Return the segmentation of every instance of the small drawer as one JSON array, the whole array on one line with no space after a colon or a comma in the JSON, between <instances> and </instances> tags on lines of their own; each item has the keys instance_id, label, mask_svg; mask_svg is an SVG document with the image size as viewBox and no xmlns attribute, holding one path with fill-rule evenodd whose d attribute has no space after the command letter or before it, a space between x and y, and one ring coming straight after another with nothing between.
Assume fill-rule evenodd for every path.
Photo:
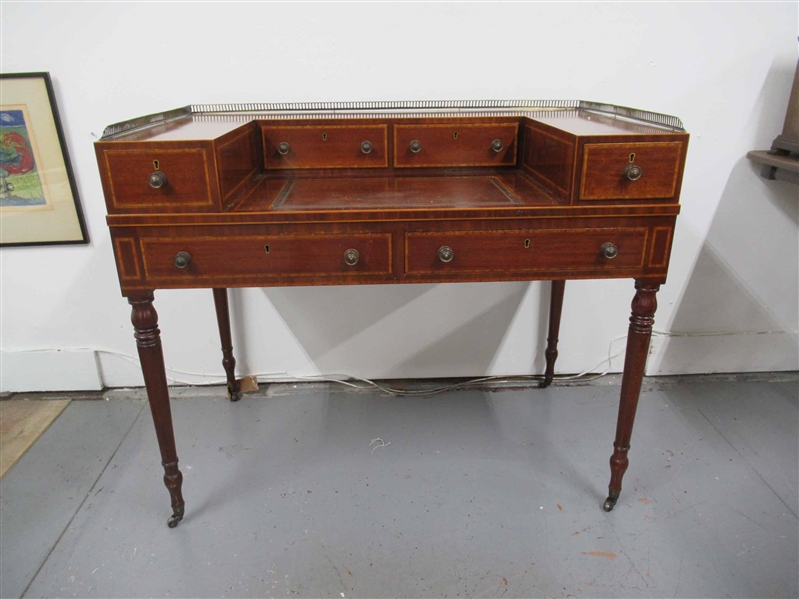
<instances>
[{"instance_id":1,"label":"small drawer","mask_svg":"<svg viewBox=\"0 0 799 599\"><path fill-rule=\"evenodd\" d=\"M212 192L211 171L206 150L201 148L189 149L153 149L107 150L103 152L108 178L111 205L114 209L169 208L171 212L177 210L194 211L204 208L216 207L216 201Z\"/></svg>"},{"instance_id":2,"label":"small drawer","mask_svg":"<svg viewBox=\"0 0 799 599\"><path fill-rule=\"evenodd\" d=\"M518 124L478 124L452 123L443 125L394 125L394 166L400 168L431 167L513 166L516 162Z\"/></svg>"},{"instance_id":3,"label":"small drawer","mask_svg":"<svg viewBox=\"0 0 799 599\"><path fill-rule=\"evenodd\" d=\"M471 273L483 273L540 271L630 269L643 267L648 228L610 228L606 229L582 229L515 231L460 231L444 233L406 233L406 274L439 274L448 272Z\"/></svg>"},{"instance_id":4,"label":"small drawer","mask_svg":"<svg viewBox=\"0 0 799 599\"><path fill-rule=\"evenodd\" d=\"M339 168L384 168L388 166L387 133L387 125L364 126L360 125L333 125L329 126L262 126L265 168L270 169L316 169Z\"/></svg>"},{"instance_id":5,"label":"small drawer","mask_svg":"<svg viewBox=\"0 0 799 599\"><path fill-rule=\"evenodd\" d=\"M684 143L680 142L653 142L651 143L587 143L584 147L581 183L579 198L584 200L637 199L671 198L676 196Z\"/></svg>"},{"instance_id":6,"label":"small drawer","mask_svg":"<svg viewBox=\"0 0 799 599\"><path fill-rule=\"evenodd\" d=\"M293 276L305 276L387 274L391 272L391 234L349 234L345 235L294 235L164 238L141 238L141 244L145 277L150 280L184 278L201 281L222 277L265 279L270 275Z\"/></svg>"}]
</instances>

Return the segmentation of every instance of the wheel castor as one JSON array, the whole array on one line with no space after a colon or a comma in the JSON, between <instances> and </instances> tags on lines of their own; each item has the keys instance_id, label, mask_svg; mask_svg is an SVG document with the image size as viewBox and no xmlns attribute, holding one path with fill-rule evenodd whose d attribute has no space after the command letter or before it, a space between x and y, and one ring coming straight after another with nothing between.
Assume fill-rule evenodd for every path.
<instances>
[{"instance_id":1,"label":"wheel castor","mask_svg":"<svg viewBox=\"0 0 799 599\"><path fill-rule=\"evenodd\" d=\"M547 382L546 380L539 382L538 388L541 389L548 388L546 387L550 386L550 382Z\"/></svg>"},{"instance_id":2,"label":"wheel castor","mask_svg":"<svg viewBox=\"0 0 799 599\"><path fill-rule=\"evenodd\" d=\"M173 528L177 527L178 523L183 519L184 515L184 507L174 508L173 514L168 520L167 524L169 528Z\"/></svg>"},{"instance_id":3,"label":"wheel castor","mask_svg":"<svg viewBox=\"0 0 799 599\"><path fill-rule=\"evenodd\" d=\"M609 489L609 495L605 501L603 505L603 510L606 512L610 512L614 508L620 495L621 489L617 490Z\"/></svg>"},{"instance_id":4,"label":"wheel castor","mask_svg":"<svg viewBox=\"0 0 799 599\"><path fill-rule=\"evenodd\" d=\"M617 501L617 499L618 498L608 497L605 501L602 507L605 512L608 512L612 511Z\"/></svg>"},{"instance_id":5,"label":"wheel castor","mask_svg":"<svg viewBox=\"0 0 799 599\"><path fill-rule=\"evenodd\" d=\"M239 401L241 398L241 394L237 388L233 389L230 388L232 387L228 387L227 390L227 396L229 400L229 401L234 402Z\"/></svg>"}]
</instances>

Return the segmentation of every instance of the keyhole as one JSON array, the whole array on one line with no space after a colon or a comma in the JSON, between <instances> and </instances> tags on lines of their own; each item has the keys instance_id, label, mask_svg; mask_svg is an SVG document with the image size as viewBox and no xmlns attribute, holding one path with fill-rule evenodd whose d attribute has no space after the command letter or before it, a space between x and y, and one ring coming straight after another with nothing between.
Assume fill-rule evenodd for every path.
<instances>
[{"instance_id":1,"label":"keyhole","mask_svg":"<svg viewBox=\"0 0 799 599\"><path fill-rule=\"evenodd\" d=\"M529 249L530 245L530 239L525 239L524 244L525 249Z\"/></svg>"},{"instance_id":2,"label":"keyhole","mask_svg":"<svg viewBox=\"0 0 799 599\"><path fill-rule=\"evenodd\" d=\"M270 247L269 245L265 245L264 248L266 253L269 254L270 252Z\"/></svg>"},{"instance_id":3,"label":"keyhole","mask_svg":"<svg viewBox=\"0 0 799 599\"><path fill-rule=\"evenodd\" d=\"M629 161L630 163L634 163L636 155L635 153L630 153L629 157Z\"/></svg>"},{"instance_id":4,"label":"keyhole","mask_svg":"<svg viewBox=\"0 0 799 599\"><path fill-rule=\"evenodd\" d=\"M453 137L456 141L458 138L458 133L456 130L453 134Z\"/></svg>"},{"instance_id":5,"label":"keyhole","mask_svg":"<svg viewBox=\"0 0 799 599\"><path fill-rule=\"evenodd\" d=\"M153 161L153 166L156 171L160 170L160 163L157 159Z\"/></svg>"},{"instance_id":6,"label":"keyhole","mask_svg":"<svg viewBox=\"0 0 799 599\"><path fill-rule=\"evenodd\" d=\"M323 133L322 136L323 141L326 141L327 139L327 134L325 133Z\"/></svg>"}]
</instances>

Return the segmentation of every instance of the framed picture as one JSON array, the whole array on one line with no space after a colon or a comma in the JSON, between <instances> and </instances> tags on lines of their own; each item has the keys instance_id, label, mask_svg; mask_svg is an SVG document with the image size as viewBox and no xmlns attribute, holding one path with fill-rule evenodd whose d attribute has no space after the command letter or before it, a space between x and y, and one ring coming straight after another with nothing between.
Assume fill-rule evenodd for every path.
<instances>
[{"instance_id":1,"label":"framed picture","mask_svg":"<svg viewBox=\"0 0 799 599\"><path fill-rule=\"evenodd\" d=\"M0 246L19 246L88 243L88 237L49 74L44 73L0 74Z\"/></svg>"}]
</instances>

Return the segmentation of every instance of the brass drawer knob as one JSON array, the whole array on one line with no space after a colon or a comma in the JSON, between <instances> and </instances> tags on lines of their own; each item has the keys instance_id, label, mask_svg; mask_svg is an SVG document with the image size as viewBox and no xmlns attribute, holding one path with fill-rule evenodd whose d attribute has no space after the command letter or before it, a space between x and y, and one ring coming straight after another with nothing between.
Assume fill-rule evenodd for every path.
<instances>
[{"instance_id":1,"label":"brass drawer knob","mask_svg":"<svg viewBox=\"0 0 799 599\"><path fill-rule=\"evenodd\" d=\"M504 149L504 145L502 141L498 139L494 139L496 140L493 140L491 146L492 150L498 153L502 151Z\"/></svg>"},{"instance_id":2,"label":"brass drawer knob","mask_svg":"<svg viewBox=\"0 0 799 599\"><path fill-rule=\"evenodd\" d=\"M288 154L291 149L290 143L286 142L281 142L278 146L278 151L281 155L285 155Z\"/></svg>"},{"instance_id":3,"label":"brass drawer knob","mask_svg":"<svg viewBox=\"0 0 799 599\"><path fill-rule=\"evenodd\" d=\"M451 261L454 257L454 253L452 249L448 246L442 246L438 251L438 257L442 262L447 263Z\"/></svg>"},{"instance_id":4,"label":"brass drawer knob","mask_svg":"<svg viewBox=\"0 0 799 599\"><path fill-rule=\"evenodd\" d=\"M149 185L153 188L156 189L163 187L167 182L167 177L164 173L160 171L156 171L149 175L148 180Z\"/></svg>"},{"instance_id":5,"label":"brass drawer knob","mask_svg":"<svg viewBox=\"0 0 799 599\"><path fill-rule=\"evenodd\" d=\"M182 251L175 255L173 262L176 268L183 269L187 267L191 263L192 257L188 252Z\"/></svg>"},{"instance_id":6,"label":"brass drawer knob","mask_svg":"<svg viewBox=\"0 0 799 599\"><path fill-rule=\"evenodd\" d=\"M635 181L641 178L643 171L641 167L637 165L633 164L628 164L624 169L623 173L626 178L631 181Z\"/></svg>"},{"instance_id":7,"label":"brass drawer knob","mask_svg":"<svg viewBox=\"0 0 799 599\"><path fill-rule=\"evenodd\" d=\"M355 249L347 249L344 254L344 262L349 266L355 266L358 262L360 257L359 252Z\"/></svg>"},{"instance_id":8,"label":"brass drawer knob","mask_svg":"<svg viewBox=\"0 0 799 599\"><path fill-rule=\"evenodd\" d=\"M363 141L361 145L361 150L364 154L368 154L372 152L373 148L372 143L369 141Z\"/></svg>"},{"instance_id":9,"label":"brass drawer knob","mask_svg":"<svg viewBox=\"0 0 799 599\"><path fill-rule=\"evenodd\" d=\"M601 246L600 250L603 256L608 259L614 259L618 254L618 247L614 245L614 244L610 242L606 242Z\"/></svg>"},{"instance_id":10,"label":"brass drawer knob","mask_svg":"<svg viewBox=\"0 0 799 599\"><path fill-rule=\"evenodd\" d=\"M422 148L421 143L417 140L413 140L412 142L411 140L409 147L412 153L418 153L420 152Z\"/></svg>"}]
</instances>

